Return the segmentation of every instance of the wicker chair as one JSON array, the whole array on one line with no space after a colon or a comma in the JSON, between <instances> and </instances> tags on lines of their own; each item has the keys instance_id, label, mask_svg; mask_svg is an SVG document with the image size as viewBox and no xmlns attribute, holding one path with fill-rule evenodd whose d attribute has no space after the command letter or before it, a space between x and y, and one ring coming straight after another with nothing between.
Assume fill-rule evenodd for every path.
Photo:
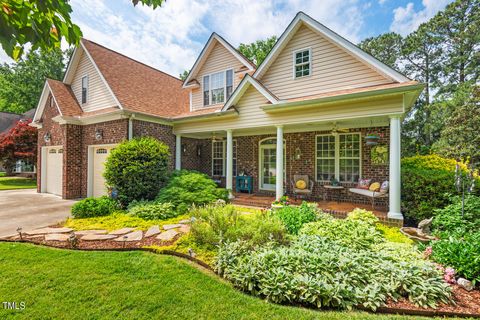
<instances>
[{"instance_id":1,"label":"wicker chair","mask_svg":"<svg viewBox=\"0 0 480 320\"><path fill-rule=\"evenodd\" d=\"M314 181L310 180L308 175L294 175L294 177L292 181L292 190L294 198L295 199L299 198L297 197L303 198L301 197L306 198L312 195L314 185ZM307 186L305 189L300 189L296 187L296 183L300 180L306 181L305 182Z\"/></svg>"}]
</instances>

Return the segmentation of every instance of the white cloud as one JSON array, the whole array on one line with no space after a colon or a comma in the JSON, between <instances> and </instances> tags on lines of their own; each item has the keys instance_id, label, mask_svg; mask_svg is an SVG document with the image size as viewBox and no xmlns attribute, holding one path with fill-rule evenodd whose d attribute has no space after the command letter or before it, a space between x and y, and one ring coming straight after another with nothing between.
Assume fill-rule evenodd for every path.
<instances>
[{"instance_id":1,"label":"white cloud","mask_svg":"<svg viewBox=\"0 0 480 320\"><path fill-rule=\"evenodd\" d=\"M414 3L410 2L404 7L398 7L393 10L394 16L393 21L390 27L390 30L405 36L413 31L421 24L425 22L435 15L439 11L443 9L452 0L422 0L423 9L416 11L414 5Z\"/></svg>"},{"instance_id":2,"label":"white cloud","mask_svg":"<svg viewBox=\"0 0 480 320\"><path fill-rule=\"evenodd\" d=\"M380 0L378 1L379 5L384 5L385 4L387 0Z\"/></svg>"}]
</instances>

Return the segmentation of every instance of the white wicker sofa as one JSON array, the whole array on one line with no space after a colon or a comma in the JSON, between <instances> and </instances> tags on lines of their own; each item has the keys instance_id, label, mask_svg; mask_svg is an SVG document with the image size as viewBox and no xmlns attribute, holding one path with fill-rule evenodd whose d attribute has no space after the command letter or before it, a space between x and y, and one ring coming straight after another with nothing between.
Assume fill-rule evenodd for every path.
<instances>
[{"instance_id":1,"label":"white wicker sofa","mask_svg":"<svg viewBox=\"0 0 480 320\"><path fill-rule=\"evenodd\" d=\"M375 209L375 199L388 197L388 192L371 191L367 189L353 188L349 188L349 191L353 193L368 197L370 198L372 206L372 209Z\"/></svg>"}]
</instances>

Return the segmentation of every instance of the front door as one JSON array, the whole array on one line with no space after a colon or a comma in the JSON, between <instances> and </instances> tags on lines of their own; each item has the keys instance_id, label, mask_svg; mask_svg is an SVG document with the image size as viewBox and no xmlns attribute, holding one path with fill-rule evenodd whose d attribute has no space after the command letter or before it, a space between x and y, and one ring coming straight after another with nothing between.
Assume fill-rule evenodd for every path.
<instances>
[{"instance_id":1,"label":"front door","mask_svg":"<svg viewBox=\"0 0 480 320\"><path fill-rule=\"evenodd\" d=\"M276 138L268 138L260 142L259 148L260 162L259 175L260 189L265 190L270 190L274 191L276 187ZM285 156L284 158L284 167L285 165ZM285 154L285 146L284 148L284 156Z\"/></svg>"}]
</instances>

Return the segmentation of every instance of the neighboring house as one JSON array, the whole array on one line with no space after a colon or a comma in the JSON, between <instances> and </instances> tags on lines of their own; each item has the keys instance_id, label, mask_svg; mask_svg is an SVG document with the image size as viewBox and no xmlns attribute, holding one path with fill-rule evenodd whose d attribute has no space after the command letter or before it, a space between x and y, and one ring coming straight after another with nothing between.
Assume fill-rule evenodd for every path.
<instances>
[{"instance_id":1,"label":"neighboring house","mask_svg":"<svg viewBox=\"0 0 480 320\"><path fill-rule=\"evenodd\" d=\"M244 174L253 177L253 193L280 196L293 192L291 182L294 175L308 175L314 182L312 198L321 198L327 192L336 192L323 188L335 177L346 188L338 192L338 198L347 201L369 202L366 198L349 192L347 187L354 186L361 177L390 181L389 217L401 219L400 205L400 117L415 101L424 86L411 80L380 62L300 11L289 25L263 63L257 68L218 34L212 34L184 82L87 40L83 40L74 53L63 82L47 80L33 122L39 129L38 191L54 193L66 198L97 196L106 192L102 175L103 163L111 148L124 139L140 136L153 136L165 142L172 149L172 166L205 172L228 188L235 190L235 175ZM365 135L376 133L379 147L376 153L365 142Z\"/></svg>"},{"instance_id":2,"label":"neighboring house","mask_svg":"<svg viewBox=\"0 0 480 320\"><path fill-rule=\"evenodd\" d=\"M22 114L19 114L7 112L0 112L0 134L8 132L19 120L25 120L32 119L36 109L32 109ZM17 160L14 168L12 168L12 172L17 174L24 173L35 173L35 164L28 161L22 160ZM0 171L6 171L6 167L5 169L0 161Z\"/></svg>"}]
</instances>

